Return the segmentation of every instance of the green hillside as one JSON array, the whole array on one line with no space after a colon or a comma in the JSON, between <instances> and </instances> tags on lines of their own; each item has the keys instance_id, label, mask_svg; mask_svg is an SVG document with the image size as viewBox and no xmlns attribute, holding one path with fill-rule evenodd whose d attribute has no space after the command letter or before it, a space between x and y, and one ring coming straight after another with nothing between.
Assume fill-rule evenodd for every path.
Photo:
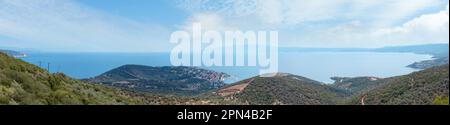
<instances>
[{"instance_id":1,"label":"green hillside","mask_svg":"<svg viewBox=\"0 0 450 125\"><path fill-rule=\"evenodd\" d=\"M426 105L439 103L444 102L446 97L448 106L449 86L449 69L448 64L446 65L431 68L421 71L412 73L407 75L388 78L378 82L383 82L383 85L363 93L357 97L353 99L353 104L360 104L363 102L369 105Z\"/></svg>"},{"instance_id":2,"label":"green hillside","mask_svg":"<svg viewBox=\"0 0 450 125\"><path fill-rule=\"evenodd\" d=\"M40 104L47 105L70 104L84 104L138 104L143 102L132 99L123 92L113 88L96 85L88 84L70 78L62 74L51 74L40 68L9 56L3 53L0 53L0 104Z\"/></svg>"},{"instance_id":3,"label":"green hillside","mask_svg":"<svg viewBox=\"0 0 450 125\"><path fill-rule=\"evenodd\" d=\"M363 77L350 78L340 77L335 77L335 84L327 85L304 77L283 73L277 73L275 77L263 77L257 76L232 84L228 85L208 91L194 97L187 97L171 95L162 95L158 92L144 93L138 89L107 86L100 84L95 84L70 78L61 73L52 74L43 69L15 58L9 56L0 52L0 104L18 105L125 105L143 104L144 105L216 105L220 104L257 105L320 105L349 104L358 105L362 104L369 105L427 105L431 104L442 105L448 105L449 89L448 64L412 73L407 75L387 78ZM173 80L177 81L180 78L193 78L187 75L204 76L208 73L196 68L180 68L184 70L168 68L166 71L184 71L179 73ZM174 76L168 74L152 75L147 72L154 72L140 69L132 74L139 74L133 76L144 76L147 74L145 78L151 78L163 80L174 78ZM198 80L212 80L207 74L206 77L194 77ZM202 71L193 74L192 73L197 71ZM106 75L105 76L112 77L112 75Z\"/></svg>"},{"instance_id":4,"label":"green hillside","mask_svg":"<svg viewBox=\"0 0 450 125\"><path fill-rule=\"evenodd\" d=\"M346 95L345 91L338 89L333 88L316 81L306 78L289 74L282 73L278 73L275 77L261 77L257 76L234 84L223 87L207 94L212 98L221 99L228 103L240 104L261 105L269 105L273 104L278 105L318 105L337 104L338 100Z\"/></svg>"},{"instance_id":5,"label":"green hillside","mask_svg":"<svg viewBox=\"0 0 450 125\"><path fill-rule=\"evenodd\" d=\"M149 93L135 92L132 90L122 90L117 88L85 82L68 77L61 73L51 74L45 70L33 65L12 57L0 52L0 105L4 104L9 105L136 105L187 105L210 104L219 104L208 100L204 100L193 98L170 96L162 96Z\"/></svg>"}]
</instances>

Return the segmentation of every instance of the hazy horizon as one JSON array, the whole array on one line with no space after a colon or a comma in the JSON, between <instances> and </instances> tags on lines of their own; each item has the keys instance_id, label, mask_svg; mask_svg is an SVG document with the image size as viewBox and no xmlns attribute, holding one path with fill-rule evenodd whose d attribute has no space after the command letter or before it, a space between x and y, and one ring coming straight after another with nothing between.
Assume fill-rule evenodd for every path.
<instances>
[{"instance_id":1,"label":"hazy horizon","mask_svg":"<svg viewBox=\"0 0 450 125\"><path fill-rule=\"evenodd\" d=\"M10 47L0 46L0 49L17 51L24 52L28 52L47 53L131 53L129 54L136 53L170 53L170 50L155 52L130 52L110 51L105 51L101 52L91 51L50 51L30 48ZM335 51L339 51L341 49L363 49L361 50L368 49L374 49L390 47L403 47L412 46L431 45L450 45L447 43L435 43L431 44L414 44L404 45L388 46L369 48L362 48L364 47L356 48L358 47L351 48L343 47L339 48L331 47L325 48L327 47L282 47L284 46L279 47L280 50L278 51L283 52L289 52L289 50L284 50L287 49L312 49L312 50L320 52L321 51L327 51L335 49L339 49Z\"/></svg>"}]
</instances>

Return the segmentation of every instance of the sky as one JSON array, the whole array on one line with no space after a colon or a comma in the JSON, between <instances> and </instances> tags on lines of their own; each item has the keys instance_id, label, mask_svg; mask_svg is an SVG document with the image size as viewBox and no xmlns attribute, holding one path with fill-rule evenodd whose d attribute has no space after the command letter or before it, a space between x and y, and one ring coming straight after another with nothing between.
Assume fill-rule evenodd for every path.
<instances>
[{"instance_id":1,"label":"sky","mask_svg":"<svg viewBox=\"0 0 450 125\"><path fill-rule=\"evenodd\" d=\"M201 23L204 30L211 30L224 31L228 30L253 31L279 31L279 46L286 47L303 47L336 48L340 47L371 48L387 46L441 43L449 43L449 0L295 0L0 0L0 47L19 48L25 48L43 51L68 52L168 52L175 46L169 42L171 33L180 30L189 30L193 23Z\"/></svg>"}]
</instances>

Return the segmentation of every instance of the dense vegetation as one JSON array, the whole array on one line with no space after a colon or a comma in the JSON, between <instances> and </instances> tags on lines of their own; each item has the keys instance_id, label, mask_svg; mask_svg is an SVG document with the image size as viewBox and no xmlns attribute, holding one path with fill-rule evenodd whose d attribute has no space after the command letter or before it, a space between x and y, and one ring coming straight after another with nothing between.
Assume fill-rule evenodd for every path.
<instances>
[{"instance_id":1,"label":"dense vegetation","mask_svg":"<svg viewBox=\"0 0 450 125\"><path fill-rule=\"evenodd\" d=\"M283 105L315 105L336 104L338 100L345 96L345 91L328 86L316 81L306 78L289 74L280 73L273 77L260 77L258 76L227 86L210 93L215 94L217 98L221 98L224 100L233 102L239 104L262 105L280 104ZM244 87L240 92L239 89L234 89L235 91L233 94L233 89L227 89L236 86L240 86ZM226 92L230 93L232 94L220 94ZM241 86L246 83L248 85Z\"/></svg>"},{"instance_id":2,"label":"dense vegetation","mask_svg":"<svg viewBox=\"0 0 450 125\"><path fill-rule=\"evenodd\" d=\"M24 62L14 58L10 57L3 53L0 53L0 104L43 104L47 105L64 104L136 104L141 102L132 99L121 91L111 88L97 85L87 84L67 77L63 74L58 73L56 74L51 74L44 70L33 65Z\"/></svg>"},{"instance_id":3,"label":"dense vegetation","mask_svg":"<svg viewBox=\"0 0 450 125\"><path fill-rule=\"evenodd\" d=\"M353 104L359 104L362 98L366 104L373 105L425 105L434 104L442 102L445 102L445 97L449 97L449 76L448 71L449 69L448 64L442 66L430 68L422 71L416 72L406 75L383 79L379 81L384 84L373 89L363 93L353 100ZM444 99L440 98L444 96Z\"/></svg>"},{"instance_id":4,"label":"dense vegetation","mask_svg":"<svg viewBox=\"0 0 450 125\"><path fill-rule=\"evenodd\" d=\"M121 83L125 80L143 79L177 81L189 81L190 85L197 84L199 80L208 85L204 91L211 90L198 96L190 97L179 96L157 92L145 93L132 87L116 87L90 83L70 78L61 73L51 74L45 70L12 57L0 52L0 104L13 104L72 105L94 105L98 104L115 105L130 105L134 104L155 105L189 105L232 104L269 105L274 104L301 105L353 104L358 105L363 102L368 105L426 105L430 104L441 105L448 105L449 89L448 64L401 76L387 78L363 77L349 78L335 77L335 84L328 85L306 78L289 74L279 73L274 77L255 77L215 89L215 85L210 83L219 80L211 78L220 78L227 75L211 77L211 72L195 68L180 67L170 68L172 67L157 68L157 71L150 71L155 68L143 68L133 65L122 66L121 72L105 73L100 80L108 78L112 84L117 80L116 84ZM155 83L165 85L168 81ZM182 87L183 83L178 83Z\"/></svg>"},{"instance_id":5,"label":"dense vegetation","mask_svg":"<svg viewBox=\"0 0 450 125\"><path fill-rule=\"evenodd\" d=\"M210 98L222 99L221 103L261 105L276 104L301 105L317 105L340 104L345 104L360 105L362 102L367 105L429 105L433 104L438 105L448 105L449 87L448 78L448 64L442 66L436 67L402 76L387 78L365 77L346 78L344 77L334 77L335 83L330 85L324 85L319 82L302 77L288 74L280 74L275 77L255 77L221 88L205 95Z\"/></svg>"},{"instance_id":6,"label":"dense vegetation","mask_svg":"<svg viewBox=\"0 0 450 125\"><path fill-rule=\"evenodd\" d=\"M185 95L195 95L214 89L221 87L225 85L223 79L229 76L226 74L212 71L193 67L178 67L172 66L158 67L154 67L138 65L125 65L109 71L99 76L86 80L90 82L103 84L126 89L131 89L143 92L146 92L162 94Z\"/></svg>"},{"instance_id":7,"label":"dense vegetation","mask_svg":"<svg viewBox=\"0 0 450 125\"><path fill-rule=\"evenodd\" d=\"M224 87L208 93L205 96L211 99L222 99L221 103L230 104L236 104L267 105L276 104L299 105L317 105L340 104L348 104L359 105L363 102L367 105L448 105L449 87L448 76L449 64L440 66L402 76L387 78L365 77L346 78L344 77L334 77L336 83L329 85L324 85L319 82L302 77L288 74L279 74L275 77L255 77L230 85Z\"/></svg>"},{"instance_id":8,"label":"dense vegetation","mask_svg":"<svg viewBox=\"0 0 450 125\"><path fill-rule=\"evenodd\" d=\"M449 97L448 96L443 98L443 97L438 96L438 97L435 98L433 102L433 105L449 105Z\"/></svg>"},{"instance_id":9,"label":"dense vegetation","mask_svg":"<svg viewBox=\"0 0 450 125\"><path fill-rule=\"evenodd\" d=\"M212 102L193 98L189 98L170 96L152 95L154 94L135 92L126 90L122 90L112 87L84 82L70 78L61 73L52 74L41 68L12 57L0 52L0 104L17 105L131 105L138 104L153 105L157 104L170 105L212 104L218 104Z\"/></svg>"}]
</instances>

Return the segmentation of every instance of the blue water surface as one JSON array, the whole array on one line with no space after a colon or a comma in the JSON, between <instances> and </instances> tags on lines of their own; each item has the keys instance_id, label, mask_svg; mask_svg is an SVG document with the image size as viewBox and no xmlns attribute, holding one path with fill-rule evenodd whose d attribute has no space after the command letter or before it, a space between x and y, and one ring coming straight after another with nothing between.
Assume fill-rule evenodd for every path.
<instances>
[{"instance_id":1,"label":"blue water surface","mask_svg":"<svg viewBox=\"0 0 450 125\"><path fill-rule=\"evenodd\" d=\"M289 73L306 77L326 83L333 83L330 77L337 76L347 77L366 76L387 77L407 74L418 70L407 67L407 65L419 61L431 59L431 55L423 55L408 53L390 53L368 52L279 52L279 72ZM39 53L37 52L33 53L28 53L28 57L22 59L46 69L50 63L50 72L62 72L72 77L82 79L96 76L114 68L127 64L136 64L152 66L171 66L169 53ZM226 82L232 82L259 75L259 67L202 67L209 69L226 73L233 76Z\"/></svg>"}]
</instances>

